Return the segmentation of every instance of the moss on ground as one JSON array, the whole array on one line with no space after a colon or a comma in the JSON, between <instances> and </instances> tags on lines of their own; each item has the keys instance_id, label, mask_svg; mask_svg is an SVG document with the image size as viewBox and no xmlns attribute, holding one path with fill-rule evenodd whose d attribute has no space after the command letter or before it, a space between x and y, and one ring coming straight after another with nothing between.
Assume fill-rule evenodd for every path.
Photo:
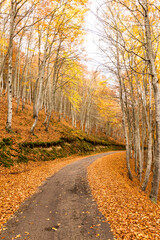
<instances>
[{"instance_id":1,"label":"moss on ground","mask_svg":"<svg viewBox=\"0 0 160 240\"><path fill-rule=\"evenodd\" d=\"M21 154L19 154L17 161L19 163L27 163L29 160L25 155Z\"/></svg>"},{"instance_id":2,"label":"moss on ground","mask_svg":"<svg viewBox=\"0 0 160 240\"><path fill-rule=\"evenodd\" d=\"M72 129L67 128L63 133L63 137L56 141L44 142L40 141L32 142L23 142L18 144L18 148L13 148L13 142L11 138L4 138L0 143L0 164L6 167L10 167L14 162L21 163L26 163L30 160L35 161L48 161L69 156L75 154L82 155L86 155L90 154L94 152L100 152L116 150L124 150L124 145L119 144L102 139L98 139L91 136L87 136L83 133L79 131L75 131ZM15 151L17 154L14 154L10 151ZM10 158L13 157L14 161Z\"/></svg>"},{"instance_id":3,"label":"moss on ground","mask_svg":"<svg viewBox=\"0 0 160 240\"><path fill-rule=\"evenodd\" d=\"M13 161L9 154L3 151L0 151L0 165L3 165L5 167L9 167L13 165Z\"/></svg>"}]
</instances>

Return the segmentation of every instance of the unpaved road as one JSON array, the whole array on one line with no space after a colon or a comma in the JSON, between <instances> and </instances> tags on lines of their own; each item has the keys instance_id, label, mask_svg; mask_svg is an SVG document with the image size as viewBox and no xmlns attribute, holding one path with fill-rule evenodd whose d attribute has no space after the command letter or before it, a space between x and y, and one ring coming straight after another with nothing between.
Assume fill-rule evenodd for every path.
<instances>
[{"instance_id":1,"label":"unpaved road","mask_svg":"<svg viewBox=\"0 0 160 240\"><path fill-rule=\"evenodd\" d=\"M109 224L105 220L105 219L99 211L95 202L92 197L87 180L87 167L95 160L106 155L113 154L114 153L104 153L82 159L66 166L46 181L44 185L39 188L39 191L22 204L20 208L13 217L5 226L7 229L1 232L0 239L11 240L16 239L45 240L87 240L92 239L109 240L113 239Z\"/></svg>"}]
</instances>

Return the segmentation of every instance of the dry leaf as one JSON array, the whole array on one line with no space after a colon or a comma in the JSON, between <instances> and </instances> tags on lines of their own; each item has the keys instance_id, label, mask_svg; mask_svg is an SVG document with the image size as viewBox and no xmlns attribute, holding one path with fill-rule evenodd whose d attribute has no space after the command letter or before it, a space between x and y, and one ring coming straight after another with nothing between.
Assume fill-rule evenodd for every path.
<instances>
[{"instance_id":1,"label":"dry leaf","mask_svg":"<svg viewBox=\"0 0 160 240\"><path fill-rule=\"evenodd\" d=\"M52 230L56 231L58 230L54 227L52 227Z\"/></svg>"},{"instance_id":2,"label":"dry leaf","mask_svg":"<svg viewBox=\"0 0 160 240\"><path fill-rule=\"evenodd\" d=\"M14 238L16 239L21 237L21 235L19 234Z\"/></svg>"}]
</instances>

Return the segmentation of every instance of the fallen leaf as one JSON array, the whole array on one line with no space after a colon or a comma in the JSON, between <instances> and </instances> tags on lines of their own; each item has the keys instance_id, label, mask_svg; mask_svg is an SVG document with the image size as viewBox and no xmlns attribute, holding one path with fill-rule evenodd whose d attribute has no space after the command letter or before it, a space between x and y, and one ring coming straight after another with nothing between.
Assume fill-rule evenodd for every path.
<instances>
[{"instance_id":1,"label":"fallen leaf","mask_svg":"<svg viewBox=\"0 0 160 240\"><path fill-rule=\"evenodd\" d=\"M18 235L16 235L15 239L18 238L22 237L21 236L19 233Z\"/></svg>"},{"instance_id":2,"label":"fallen leaf","mask_svg":"<svg viewBox=\"0 0 160 240\"><path fill-rule=\"evenodd\" d=\"M54 227L52 227L52 230L56 231L58 230Z\"/></svg>"}]
</instances>

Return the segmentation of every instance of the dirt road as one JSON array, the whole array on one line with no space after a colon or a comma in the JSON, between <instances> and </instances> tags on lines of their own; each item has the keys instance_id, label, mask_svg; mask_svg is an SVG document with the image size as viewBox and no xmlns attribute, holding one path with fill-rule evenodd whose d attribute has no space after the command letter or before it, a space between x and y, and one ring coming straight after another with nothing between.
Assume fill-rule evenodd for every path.
<instances>
[{"instance_id":1,"label":"dirt road","mask_svg":"<svg viewBox=\"0 0 160 240\"><path fill-rule=\"evenodd\" d=\"M22 204L18 212L16 212L12 219L5 225L6 230L2 231L0 235L0 239L11 240L16 239L45 240L87 240L92 239L109 240L113 239L109 224L105 220L105 219L99 211L95 202L92 197L87 180L87 167L95 160L106 155L113 154L114 153L104 153L82 159L66 166L46 181L43 186L40 187L38 192Z\"/></svg>"}]
</instances>

